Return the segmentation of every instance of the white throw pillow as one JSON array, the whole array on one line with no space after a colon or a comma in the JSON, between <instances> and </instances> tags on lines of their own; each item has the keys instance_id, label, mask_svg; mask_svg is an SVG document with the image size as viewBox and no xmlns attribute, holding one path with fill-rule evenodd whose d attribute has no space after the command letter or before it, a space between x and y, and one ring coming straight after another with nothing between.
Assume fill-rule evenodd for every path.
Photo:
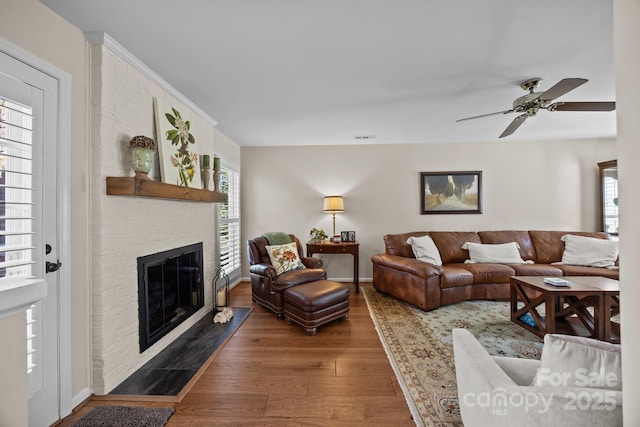
<instances>
[{"instance_id":1,"label":"white throw pillow","mask_svg":"<svg viewBox=\"0 0 640 427\"><path fill-rule=\"evenodd\" d=\"M565 244L561 264L597 267L615 267L615 263L618 257L618 241L581 236L571 235L567 234L560 238Z\"/></svg>"},{"instance_id":2,"label":"white throw pillow","mask_svg":"<svg viewBox=\"0 0 640 427\"><path fill-rule=\"evenodd\" d=\"M519 250L519 246L516 242L512 242L501 244L482 244L470 242L466 242L461 248L468 250L470 259L465 261L465 263L491 263L514 264L521 264L528 263L521 258Z\"/></svg>"},{"instance_id":3,"label":"white throw pillow","mask_svg":"<svg viewBox=\"0 0 640 427\"><path fill-rule=\"evenodd\" d=\"M431 237L427 235L419 237L410 237L406 242L411 245L414 255L418 260L436 265L437 266L442 266L442 260L439 251Z\"/></svg>"},{"instance_id":4,"label":"white throw pillow","mask_svg":"<svg viewBox=\"0 0 640 427\"><path fill-rule=\"evenodd\" d=\"M532 385L536 386L581 387L622 390L621 359L620 346L605 342L582 337L554 334L545 335L541 358L541 364Z\"/></svg>"},{"instance_id":5,"label":"white throw pillow","mask_svg":"<svg viewBox=\"0 0 640 427\"><path fill-rule=\"evenodd\" d=\"M291 270L304 269L305 267L300 258L297 250L297 246L295 242L292 242L287 244L282 245L266 246L267 252L270 258L271 263L275 268L278 275Z\"/></svg>"}]
</instances>

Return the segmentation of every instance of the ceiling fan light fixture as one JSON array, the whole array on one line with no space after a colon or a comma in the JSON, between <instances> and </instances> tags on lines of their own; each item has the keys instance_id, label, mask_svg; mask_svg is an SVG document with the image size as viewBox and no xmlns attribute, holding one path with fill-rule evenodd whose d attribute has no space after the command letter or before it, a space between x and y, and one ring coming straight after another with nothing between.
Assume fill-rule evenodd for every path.
<instances>
[{"instance_id":1,"label":"ceiling fan light fixture","mask_svg":"<svg viewBox=\"0 0 640 427\"><path fill-rule=\"evenodd\" d=\"M540 109L545 109L549 111L593 111L611 111L615 110L615 102L558 102L552 103L552 101L586 83L589 80L582 78L566 78L561 80L550 88L542 92L534 92L534 89L538 87L543 80L537 77L521 82L520 87L524 90L529 90L528 94L519 97L514 100L512 109L501 112L492 113L469 117L457 120L457 122L500 114L505 114L514 112L524 113L514 119L499 137L502 138L512 134L521 126L528 117L535 116Z\"/></svg>"}]
</instances>

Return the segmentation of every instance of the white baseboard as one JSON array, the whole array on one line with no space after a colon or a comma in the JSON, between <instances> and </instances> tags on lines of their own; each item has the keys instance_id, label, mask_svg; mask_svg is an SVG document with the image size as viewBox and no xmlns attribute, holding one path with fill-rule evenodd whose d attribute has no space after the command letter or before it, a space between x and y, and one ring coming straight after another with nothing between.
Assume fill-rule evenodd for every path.
<instances>
[{"instance_id":1,"label":"white baseboard","mask_svg":"<svg viewBox=\"0 0 640 427\"><path fill-rule=\"evenodd\" d=\"M94 390L90 387L86 387L86 388L80 391L79 393L72 397L72 411L76 409L76 408L87 400L90 396L94 394ZM61 414L62 419L70 414Z\"/></svg>"}]
</instances>

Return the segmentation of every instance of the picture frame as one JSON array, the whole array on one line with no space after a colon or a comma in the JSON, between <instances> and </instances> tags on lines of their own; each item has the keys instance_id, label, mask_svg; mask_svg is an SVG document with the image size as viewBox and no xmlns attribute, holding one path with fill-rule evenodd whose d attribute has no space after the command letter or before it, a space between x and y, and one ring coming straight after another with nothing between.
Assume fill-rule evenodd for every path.
<instances>
[{"instance_id":1,"label":"picture frame","mask_svg":"<svg viewBox=\"0 0 640 427\"><path fill-rule=\"evenodd\" d=\"M445 171L441 172L420 172L420 196L421 214L482 214L482 171Z\"/></svg>"},{"instance_id":2,"label":"picture frame","mask_svg":"<svg viewBox=\"0 0 640 427\"><path fill-rule=\"evenodd\" d=\"M200 159L200 147L197 142L199 136L191 121L195 115L190 110L177 106L173 106L160 98L154 98L154 105L155 119L161 177L162 182L187 187L198 189L202 188Z\"/></svg>"},{"instance_id":3,"label":"picture frame","mask_svg":"<svg viewBox=\"0 0 640 427\"><path fill-rule=\"evenodd\" d=\"M341 231L341 242L355 242L356 238L355 237L355 231Z\"/></svg>"}]
</instances>

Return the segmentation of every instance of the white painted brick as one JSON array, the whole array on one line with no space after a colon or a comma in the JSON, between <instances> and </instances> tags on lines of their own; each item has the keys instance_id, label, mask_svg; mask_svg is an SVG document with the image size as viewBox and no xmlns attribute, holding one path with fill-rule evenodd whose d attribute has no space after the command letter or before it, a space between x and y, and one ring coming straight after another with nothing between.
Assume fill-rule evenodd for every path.
<instances>
[{"instance_id":1,"label":"white painted brick","mask_svg":"<svg viewBox=\"0 0 640 427\"><path fill-rule=\"evenodd\" d=\"M203 241L205 266L205 300L210 305L212 297L209 284L215 273L215 212L211 204L157 199L106 196L106 176L132 176L127 143L135 135L155 136L153 97L161 97L186 112L187 108L103 46L93 46L91 50L92 101L92 193L92 298L92 363L93 387L97 394L105 394L160 351L200 318L205 309L194 319L189 319L162 339L143 354L139 354L138 319L137 257L197 242ZM206 121L192 113L190 117L194 131L198 130L197 140L207 152L213 153L213 127Z\"/></svg>"}]
</instances>

